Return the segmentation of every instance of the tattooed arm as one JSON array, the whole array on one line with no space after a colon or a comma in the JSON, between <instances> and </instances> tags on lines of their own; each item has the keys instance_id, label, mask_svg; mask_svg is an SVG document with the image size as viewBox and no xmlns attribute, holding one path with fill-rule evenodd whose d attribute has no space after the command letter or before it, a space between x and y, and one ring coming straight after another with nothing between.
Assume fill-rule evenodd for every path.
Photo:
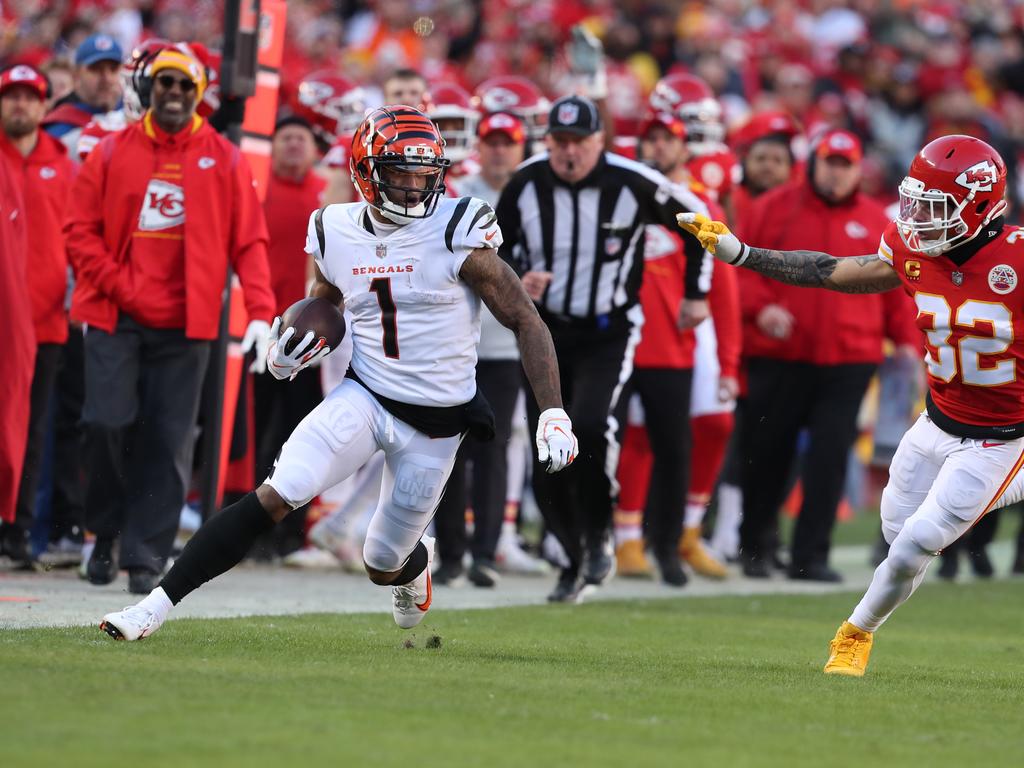
<instances>
[{"instance_id":1,"label":"tattooed arm","mask_svg":"<svg viewBox=\"0 0 1024 768\"><path fill-rule=\"evenodd\" d=\"M848 293L872 293L883 292L900 286L900 279L892 267L875 255L839 258L821 252L805 250L783 251L749 247L733 235L724 223L711 220L706 215L687 212L676 216L679 226L697 237L701 244L720 260L732 265L750 268L778 281L798 286L821 287Z\"/></svg>"},{"instance_id":2,"label":"tattooed arm","mask_svg":"<svg viewBox=\"0 0 1024 768\"><path fill-rule=\"evenodd\" d=\"M900 286L900 279L892 267L874 255L838 258L825 253L804 250L784 251L755 248L749 248L748 253L741 265L782 282L799 286L820 287L847 293L874 293L887 291Z\"/></svg>"},{"instance_id":3,"label":"tattooed arm","mask_svg":"<svg viewBox=\"0 0 1024 768\"><path fill-rule=\"evenodd\" d=\"M525 372L541 411L562 406L558 365L550 333L512 268L500 258L494 249L476 248L461 266L460 277L470 285L502 325L512 330L516 335Z\"/></svg>"}]
</instances>

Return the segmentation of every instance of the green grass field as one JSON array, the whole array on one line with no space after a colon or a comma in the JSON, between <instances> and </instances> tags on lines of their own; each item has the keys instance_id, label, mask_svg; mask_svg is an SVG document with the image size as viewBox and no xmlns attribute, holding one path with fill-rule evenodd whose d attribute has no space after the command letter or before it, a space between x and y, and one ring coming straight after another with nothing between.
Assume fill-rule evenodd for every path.
<instances>
[{"instance_id":1,"label":"green grass field","mask_svg":"<svg viewBox=\"0 0 1024 768\"><path fill-rule=\"evenodd\" d=\"M165 765L554 766L1015 766L1024 763L1021 705L1024 701L1024 581L924 586L879 634L868 676L861 680L828 678L821 674L827 642L858 597L854 594L806 597L702 598L461 612L435 611L415 633L402 633L386 615L323 615L225 620L172 620L154 637L136 644L115 643L94 628L0 632L0 761L5 766ZM432 635L441 637L440 648L427 647Z\"/></svg>"}]
</instances>

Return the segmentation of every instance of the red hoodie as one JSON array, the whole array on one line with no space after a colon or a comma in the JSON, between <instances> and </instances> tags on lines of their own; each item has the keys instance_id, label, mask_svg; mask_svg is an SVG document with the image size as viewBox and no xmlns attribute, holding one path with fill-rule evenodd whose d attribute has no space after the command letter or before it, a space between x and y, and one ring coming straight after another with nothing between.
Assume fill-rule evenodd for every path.
<instances>
[{"instance_id":1,"label":"red hoodie","mask_svg":"<svg viewBox=\"0 0 1024 768\"><path fill-rule=\"evenodd\" d=\"M69 257L77 273L71 317L112 333L120 311L127 312L144 325L168 327L175 313L183 313L176 327L183 327L189 339L212 339L217 336L221 301L229 262L240 278L250 319L272 320L274 307L267 256L267 228L248 165L238 149L196 116L191 126L170 137L159 130L148 113L142 121L104 139L83 164L74 187L65 226ZM160 232L166 232L168 244L176 240L181 246L156 247ZM175 279L171 279L172 262L179 264Z\"/></svg>"},{"instance_id":2,"label":"red hoodie","mask_svg":"<svg viewBox=\"0 0 1024 768\"><path fill-rule=\"evenodd\" d=\"M0 400L0 520L14 521L16 500L27 442L31 384L33 376L36 347L32 323L32 308L24 287L26 282L25 267L27 248L24 205L20 191L6 163L0 163L0 325L4 330L3 396Z\"/></svg>"},{"instance_id":3,"label":"red hoodie","mask_svg":"<svg viewBox=\"0 0 1024 768\"><path fill-rule=\"evenodd\" d=\"M821 288L807 288L784 284L743 268L739 279L744 326L744 355L823 365L881 362L883 356L882 343L884 336L899 344L919 344L915 323L916 309L904 292L895 290L880 294L845 294ZM751 246L781 250L817 250L839 257L875 254L888 220L881 205L858 193L841 205L829 205L814 192L807 180L799 180L768 191L752 202L742 232L744 241ZM768 304L780 304L795 317L791 337L781 340L765 336L756 325L757 314Z\"/></svg>"},{"instance_id":4,"label":"red hoodie","mask_svg":"<svg viewBox=\"0 0 1024 768\"><path fill-rule=\"evenodd\" d=\"M67 318L65 307L67 284L67 259L61 226L66 210L68 196L74 179L75 167L62 143L40 130L37 144L28 156L24 157L5 135L0 132L0 152L23 196L26 228L32 233L32 246L26 257L25 280L31 303L36 342L63 344L67 338Z\"/></svg>"}]
</instances>

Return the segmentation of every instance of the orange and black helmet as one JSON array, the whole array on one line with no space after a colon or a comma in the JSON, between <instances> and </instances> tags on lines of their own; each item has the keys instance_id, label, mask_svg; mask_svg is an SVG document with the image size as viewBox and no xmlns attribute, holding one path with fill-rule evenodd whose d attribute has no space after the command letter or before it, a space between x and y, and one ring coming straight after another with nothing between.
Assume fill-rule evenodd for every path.
<instances>
[{"instance_id":1,"label":"orange and black helmet","mask_svg":"<svg viewBox=\"0 0 1024 768\"><path fill-rule=\"evenodd\" d=\"M353 136L350 166L353 183L365 201L390 219L399 223L431 216L445 191L444 175L451 162L444 154L444 142L435 125L422 111L408 106L392 105L376 109L367 114ZM398 183L399 175L420 177L425 181L415 185Z\"/></svg>"}]
</instances>

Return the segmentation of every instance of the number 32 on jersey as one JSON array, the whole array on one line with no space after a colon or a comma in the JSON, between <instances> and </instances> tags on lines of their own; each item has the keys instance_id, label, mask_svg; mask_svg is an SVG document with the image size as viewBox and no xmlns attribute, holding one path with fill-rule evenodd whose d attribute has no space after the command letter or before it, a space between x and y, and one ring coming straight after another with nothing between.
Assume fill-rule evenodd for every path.
<instances>
[{"instance_id":1,"label":"number 32 on jersey","mask_svg":"<svg viewBox=\"0 0 1024 768\"><path fill-rule=\"evenodd\" d=\"M953 309L944 296L919 292L913 296L920 316L925 315L931 317L931 330L924 330L929 341L925 361L930 375L949 384L959 373L962 382L968 385L991 387L1010 383L1016 380L1016 362L1014 358L992 359L1007 352L1014 339L1013 318L1010 310L1004 303L968 300Z\"/></svg>"}]
</instances>

